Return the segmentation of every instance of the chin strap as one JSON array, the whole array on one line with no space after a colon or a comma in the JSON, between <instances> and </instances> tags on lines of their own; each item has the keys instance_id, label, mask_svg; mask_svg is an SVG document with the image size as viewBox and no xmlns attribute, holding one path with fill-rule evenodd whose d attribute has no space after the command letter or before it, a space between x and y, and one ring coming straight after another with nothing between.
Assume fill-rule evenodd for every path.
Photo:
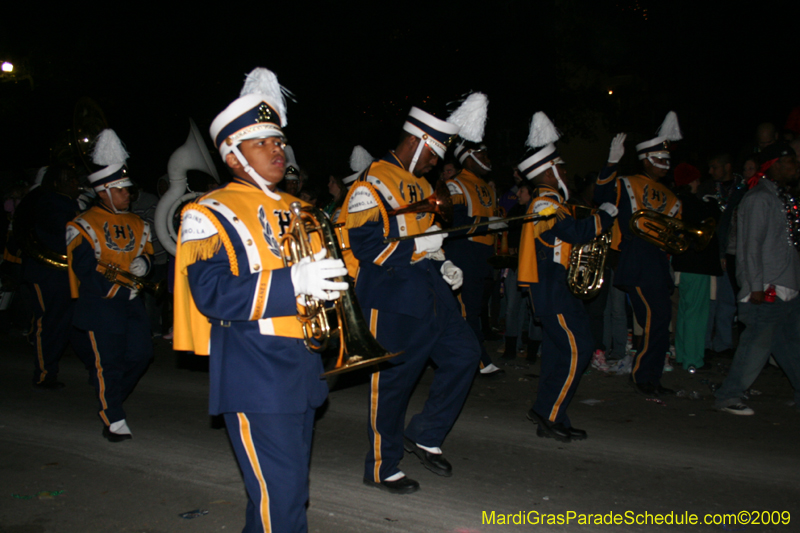
<instances>
[{"instance_id":1,"label":"chin strap","mask_svg":"<svg viewBox=\"0 0 800 533\"><path fill-rule=\"evenodd\" d=\"M231 150L235 155L240 163L243 165L245 171L256 183L263 192L269 197L275 200L279 200L280 196L273 192L269 188L270 185L276 185L273 183L268 181L261 176L251 167L246 159L239 149L237 144Z\"/></svg>"},{"instance_id":2,"label":"chin strap","mask_svg":"<svg viewBox=\"0 0 800 533\"><path fill-rule=\"evenodd\" d=\"M478 164L479 167L488 172L491 172L492 169L491 166L487 166L485 165L475 157L475 153L474 151L470 151L469 156L474 162Z\"/></svg>"},{"instance_id":3,"label":"chin strap","mask_svg":"<svg viewBox=\"0 0 800 533\"><path fill-rule=\"evenodd\" d=\"M107 195L108 203L113 213L118 214L126 213L130 211L129 210L121 211L117 209L114 203L110 193L110 189L108 188L104 188L103 190L106 194Z\"/></svg>"},{"instance_id":4,"label":"chin strap","mask_svg":"<svg viewBox=\"0 0 800 533\"><path fill-rule=\"evenodd\" d=\"M647 155L647 160L655 167L660 169L669 170L670 166L669 164L665 165L656 162L655 157Z\"/></svg>"},{"instance_id":5,"label":"chin strap","mask_svg":"<svg viewBox=\"0 0 800 533\"><path fill-rule=\"evenodd\" d=\"M412 174L418 160L421 154L422 149L426 144L424 140L420 139L415 153L412 159L409 167L408 172Z\"/></svg>"}]
</instances>

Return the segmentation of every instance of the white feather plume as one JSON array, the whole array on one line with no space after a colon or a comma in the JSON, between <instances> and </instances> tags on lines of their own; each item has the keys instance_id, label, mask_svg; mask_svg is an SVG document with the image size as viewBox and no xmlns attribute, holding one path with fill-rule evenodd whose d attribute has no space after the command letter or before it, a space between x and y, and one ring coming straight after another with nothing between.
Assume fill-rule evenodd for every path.
<instances>
[{"instance_id":1,"label":"white feather plume","mask_svg":"<svg viewBox=\"0 0 800 533\"><path fill-rule=\"evenodd\" d=\"M488 99L484 93L476 92L470 94L453 113L451 113L446 122L459 126L459 136L468 141L475 142L481 142L483 139L484 131L487 118Z\"/></svg>"},{"instance_id":2,"label":"white feather plume","mask_svg":"<svg viewBox=\"0 0 800 533\"><path fill-rule=\"evenodd\" d=\"M529 136L527 140L526 145L531 148L539 148L555 142L560 138L560 133L546 114L540 111L534 114L530 125Z\"/></svg>"},{"instance_id":3,"label":"white feather plume","mask_svg":"<svg viewBox=\"0 0 800 533\"><path fill-rule=\"evenodd\" d=\"M286 145L284 149L286 160L287 166L291 165L294 166L299 167L292 146Z\"/></svg>"},{"instance_id":4,"label":"white feather plume","mask_svg":"<svg viewBox=\"0 0 800 533\"><path fill-rule=\"evenodd\" d=\"M240 93L240 97L251 94L260 94L265 95L268 102L275 106L276 110L281 118L281 127L287 126L286 105L284 96L284 92L288 92L279 84L277 76L271 71L262 67L257 67L247 74L245 82Z\"/></svg>"},{"instance_id":5,"label":"white feather plume","mask_svg":"<svg viewBox=\"0 0 800 533\"><path fill-rule=\"evenodd\" d=\"M677 141L682 139L682 135L680 129L677 116L674 111L670 111L666 116L657 133L658 137L663 137L670 141Z\"/></svg>"},{"instance_id":6,"label":"white feather plume","mask_svg":"<svg viewBox=\"0 0 800 533\"><path fill-rule=\"evenodd\" d=\"M96 164L103 167L118 164L124 164L129 156L117 134L111 129L104 129L98 136L92 154L92 161Z\"/></svg>"},{"instance_id":7,"label":"white feather plume","mask_svg":"<svg viewBox=\"0 0 800 533\"><path fill-rule=\"evenodd\" d=\"M360 172L367 168L374 160L374 159L363 146L358 145L354 147L350 157L350 167L353 172Z\"/></svg>"}]
</instances>

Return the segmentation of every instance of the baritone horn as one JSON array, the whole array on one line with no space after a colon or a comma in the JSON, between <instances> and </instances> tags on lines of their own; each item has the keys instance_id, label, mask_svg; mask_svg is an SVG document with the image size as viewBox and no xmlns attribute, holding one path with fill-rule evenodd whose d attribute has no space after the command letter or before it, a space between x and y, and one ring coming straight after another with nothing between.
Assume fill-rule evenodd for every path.
<instances>
[{"instance_id":1,"label":"baritone horn","mask_svg":"<svg viewBox=\"0 0 800 533\"><path fill-rule=\"evenodd\" d=\"M570 292L575 296L581 299L588 300L594 298L599 292L604 281L604 271L606 260L611 242L610 229L586 243L573 245L570 255L567 273L567 285ZM594 214L596 210L586 207L575 205L571 206L576 219L585 218Z\"/></svg>"},{"instance_id":2,"label":"baritone horn","mask_svg":"<svg viewBox=\"0 0 800 533\"><path fill-rule=\"evenodd\" d=\"M371 333L364 319L352 285L352 281L339 277L334 281L350 281L348 290L342 291L331 307L325 307L325 302L307 295L302 296L304 310L296 316L302 325L305 345L311 352L322 352L327 348L331 339L338 336L339 354L333 369L324 373L325 376L346 372L387 360L400 354L389 352L381 346ZM342 254L331 223L321 210L310 206L302 207L298 201L290 205L292 216L289 230L282 242L284 264L288 267L308 256L313 262L315 246L324 246L328 257L342 260Z\"/></svg>"},{"instance_id":3,"label":"baritone horn","mask_svg":"<svg viewBox=\"0 0 800 533\"><path fill-rule=\"evenodd\" d=\"M712 218L708 218L702 221L698 227L686 222L652 210L642 209L635 212L631 217L629 225L631 231L637 236L671 254L682 254L692 245L697 251L703 250L708 244L716 228L716 221Z\"/></svg>"}]
</instances>

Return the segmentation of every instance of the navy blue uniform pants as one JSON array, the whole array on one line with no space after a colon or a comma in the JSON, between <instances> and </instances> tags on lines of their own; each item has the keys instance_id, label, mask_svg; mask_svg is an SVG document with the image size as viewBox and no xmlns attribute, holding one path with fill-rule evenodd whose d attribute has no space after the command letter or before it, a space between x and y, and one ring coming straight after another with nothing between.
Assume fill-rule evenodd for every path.
<instances>
[{"instance_id":1,"label":"navy blue uniform pants","mask_svg":"<svg viewBox=\"0 0 800 533\"><path fill-rule=\"evenodd\" d=\"M480 364L482 368L493 363L483 344L484 338L481 318L486 284L493 274L493 268L489 265L488 260L495 253L493 247L482 244L460 239L459 242L449 243L446 247L446 257L462 270L464 278L457 297L462 307L462 313L479 342L481 350Z\"/></svg>"},{"instance_id":2,"label":"navy blue uniform pants","mask_svg":"<svg viewBox=\"0 0 800 533\"><path fill-rule=\"evenodd\" d=\"M245 481L248 498L245 527L243 533L283 532L298 533L307 531L306 505L309 498L309 464L315 409L310 408L302 414L239 413L224 413L228 434Z\"/></svg>"},{"instance_id":3,"label":"navy blue uniform pants","mask_svg":"<svg viewBox=\"0 0 800 533\"><path fill-rule=\"evenodd\" d=\"M128 305L128 317L119 317L125 325L125 331L114 333L99 329L84 332L92 346L94 359L91 377L97 392L100 409L98 414L106 425L126 418L122 404L132 391L154 357L149 322L143 305Z\"/></svg>"},{"instance_id":4,"label":"navy blue uniform pants","mask_svg":"<svg viewBox=\"0 0 800 533\"><path fill-rule=\"evenodd\" d=\"M54 283L43 279L41 283L28 283L28 289L31 296L34 319L33 330L34 360L33 383L54 383L57 379L59 368L59 361L69 343L87 368L92 364L91 349L85 336L80 334L72 325L75 302L71 297L69 286L62 276L54 276Z\"/></svg>"},{"instance_id":5,"label":"navy blue uniform pants","mask_svg":"<svg viewBox=\"0 0 800 533\"><path fill-rule=\"evenodd\" d=\"M662 376L666 353L669 351L669 326L671 318L671 302L670 297L671 287L665 286L627 287L620 287L628 293L637 322L643 327L643 333L641 346L632 364L632 380L638 384L649 384L658 385Z\"/></svg>"},{"instance_id":6,"label":"navy blue uniform pants","mask_svg":"<svg viewBox=\"0 0 800 533\"><path fill-rule=\"evenodd\" d=\"M553 423L563 423L567 428L571 426L566 410L578 386L581 377L591 359L594 343L591 332L590 320L587 313L582 308L580 311L553 315L536 315L542 323L543 338L542 345L541 370L537 396L532 409L541 416Z\"/></svg>"},{"instance_id":7,"label":"navy blue uniform pants","mask_svg":"<svg viewBox=\"0 0 800 533\"><path fill-rule=\"evenodd\" d=\"M429 447L439 447L457 419L475 375L480 352L478 341L469 326L452 305L438 311L433 305L424 317L418 318L382 311L372 311L370 322L377 339L387 350L404 353L393 360L387 368L373 374L371 380L368 432L370 447L365 463L365 478L378 482L399 472L398 465L404 454L403 435L417 443ZM406 410L410 396L429 360L435 364L434 376L427 400L421 413L414 415L404 431Z\"/></svg>"}]
</instances>

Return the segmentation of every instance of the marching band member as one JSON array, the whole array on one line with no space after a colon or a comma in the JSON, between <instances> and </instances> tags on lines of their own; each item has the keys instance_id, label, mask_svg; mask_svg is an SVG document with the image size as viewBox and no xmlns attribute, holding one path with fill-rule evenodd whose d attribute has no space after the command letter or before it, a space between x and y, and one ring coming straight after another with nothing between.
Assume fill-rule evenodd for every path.
<instances>
[{"instance_id":1,"label":"marching band member","mask_svg":"<svg viewBox=\"0 0 800 533\"><path fill-rule=\"evenodd\" d=\"M340 260L324 259L325 250L285 268L280 241L289 228L292 203L299 200L276 189L286 170L285 142L286 106L277 77L267 69L257 68L248 75L240 96L216 117L210 127L211 138L234 177L233 181L184 207L176 258L175 317L175 348L210 356L210 415L223 414L234 451L243 474L248 495L246 531L306 531L310 451L315 410L326 400L328 390L320 356L305 349L301 324L298 320L298 296L309 295L320 300L335 300L348 283L328 280L348 273Z\"/></svg>"},{"instance_id":2,"label":"marching band member","mask_svg":"<svg viewBox=\"0 0 800 533\"><path fill-rule=\"evenodd\" d=\"M483 180L491 171L491 163L486 145L482 143L488 101L483 93L473 93L462 104L463 108L472 109L469 123L459 131L462 141L454 148L455 156L462 167L461 171L446 182L453 202L453 226L458 227L495 219L497 202L494 189ZM481 310L485 283L492 278L494 270L487 260L495 254L495 234L487 232L485 226L455 233L449 233L444 245L446 256L463 271L464 282L458 296L466 319L481 344L480 374L486 376L504 372L492 362L483 344L484 336L481 321ZM493 229L505 228L505 223L497 222L489 226Z\"/></svg>"},{"instance_id":3,"label":"marching band member","mask_svg":"<svg viewBox=\"0 0 800 533\"><path fill-rule=\"evenodd\" d=\"M594 198L597 203L612 202L620 209L618 228L621 235L619 263L613 283L629 295L637 322L643 326L642 346L633 361L631 378L635 391L651 397L675 392L661 385L665 356L669 351L669 326L671 318L670 294L674 287L667 255L665 251L635 235L629 228L630 217L638 210L646 209L677 218L681 217L681 203L667 187L659 182L668 173L670 166L669 142L682 139L676 114L670 111L659 129L657 137L636 145L638 157L642 162L643 173L634 176L618 177L616 173L618 163L624 153L625 134L616 135L612 143L606 172L598 176Z\"/></svg>"},{"instance_id":4,"label":"marching band member","mask_svg":"<svg viewBox=\"0 0 800 533\"><path fill-rule=\"evenodd\" d=\"M73 298L77 298L73 323L90 341L94 357L94 367L91 374L100 405L99 414L104 424L103 435L111 442L118 442L132 438L122 405L146 370L154 355L149 321L143 301L134 288L127 288L106 278L107 267L116 267L138 277L144 277L150 268L153 250L149 225L129 210L131 181L126 166L128 155L114 131L106 128L98 137L93 154L93 162L104 167L87 177L98 196L98 203L66 225L66 232L70 285Z\"/></svg>"},{"instance_id":5,"label":"marching band member","mask_svg":"<svg viewBox=\"0 0 800 533\"><path fill-rule=\"evenodd\" d=\"M572 247L586 243L605 232L612 224L618 210L611 204L605 202L594 216L576 221L566 204L569 194L565 181L564 162L558 153L554 144L559 138L558 132L545 114L540 112L534 115L527 145L535 151L519 164L519 171L536 187L528 213L552 217L523 224L518 275L518 286L529 289L535 315L542 323L543 334L541 368L537 397L527 416L530 420L538 424L537 435L565 442L587 438L586 431L572 427L566 411L594 349L589 317L582 301L568 291L566 276Z\"/></svg>"},{"instance_id":6,"label":"marching band member","mask_svg":"<svg viewBox=\"0 0 800 533\"><path fill-rule=\"evenodd\" d=\"M414 213L389 216L387 211L413 203L431 195L434 188L422 177L433 168L459 130L458 126L439 119L413 106L403 127L404 134L397 148L370 166L352 187L345 201L346 210L345 225L349 231L350 246L360 265L356 293L372 332L380 344L392 352L402 352L371 378L368 431L370 446L365 462L364 483L392 493L411 493L419 489L419 483L407 477L398 467L405 450L418 456L426 468L439 475L452 476L452 467L442 454L441 445L453 425L468 394L480 353L476 337L463 318L452 292L461 286L462 273L451 261L445 261L441 246L444 235L426 236L426 232L438 230L431 213ZM436 364L434 378L423 411L415 415L404 430L407 404L416 382L430 359ZM386 244L384 238L418 234L414 239Z\"/></svg>"}]
</instances>

